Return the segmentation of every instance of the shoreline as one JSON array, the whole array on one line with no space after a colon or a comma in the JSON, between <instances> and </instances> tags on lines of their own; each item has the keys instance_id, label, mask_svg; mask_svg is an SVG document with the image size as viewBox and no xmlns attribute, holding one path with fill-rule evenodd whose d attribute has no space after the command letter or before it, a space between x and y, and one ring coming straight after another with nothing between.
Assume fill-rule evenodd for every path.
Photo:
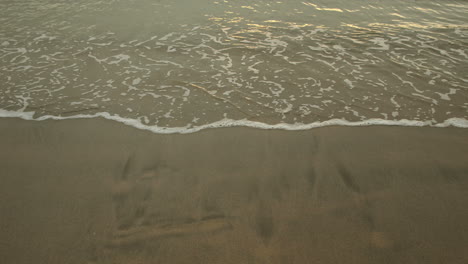
<instances>
[{"instance_id":1,"label":"shoreline","mask_svg":"<svg viewBox=\"0 0 468 264\"><path fill-rule=\"evenodd\" d=\"M0 235L4 241L0 246L0 262L11 263L330 263L468 263L468 213L465 208L468 203L468 134L464 128L381 126L354 127L330 126L299 131L269 130L240 127L209 129L189 134L156 134L104 119L77 119L35 122L12 118L0 118Z\"/></svg>"},{"instance_id":2,"label":"shoreline","mask_svg":"<svg viewBox=\"0 0 468 264\"><path fill-rule=\"evenodd\" d=\"M40 122L39 121L55 120L54 121L78 119L93 119L97 118L114 121L134 128L143 130L150 131L156 134L187 134L196 133L207 129L226 128L249 128L269 130L302 131L325 127L336 126L362 127L375 126L391 126L414 127L438 127L442 128L447 127L468 128L468 119L456 117L446 119L442 122L437 122L434 120L425 120L427 121L402 119L398 120L390 120L378 118L372 118L361 121L349 121L342 119L332 119L305 124L301 123L291 124L287 123L269 124L245 119L241 120L225 119L202 125L196 126L188 125L184 127L160 127L156 125L150 125L144 124L139 120L124 117L106 112L100 112L93 114L82 114L71 116L59 116L45 115L34 119L35 112L24 112L12 111L0 109L0 118L16 118L24 120Z\"/></svg>"}]
</instances>

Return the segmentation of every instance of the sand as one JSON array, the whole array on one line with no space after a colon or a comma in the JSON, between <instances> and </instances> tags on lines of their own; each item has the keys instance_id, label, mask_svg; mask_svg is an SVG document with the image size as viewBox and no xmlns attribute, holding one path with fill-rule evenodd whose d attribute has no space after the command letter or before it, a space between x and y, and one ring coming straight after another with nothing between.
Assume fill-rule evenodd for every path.
<instances>
[{"instance_id":1,"label":"sand","mask_svg":"<svg viewBox=\"0 0 468 264\"><path fill-rule=\"evenodd\" d=\"M80 263L126 264L143 263L360 263L468 263L468 130L456 128L379 127L327 127L304 131L279 131L244 128L213 129L185 135L158 135L102 119L51 121L39 122L0 118L0 263Z\"/></svg>"}]
</instances>

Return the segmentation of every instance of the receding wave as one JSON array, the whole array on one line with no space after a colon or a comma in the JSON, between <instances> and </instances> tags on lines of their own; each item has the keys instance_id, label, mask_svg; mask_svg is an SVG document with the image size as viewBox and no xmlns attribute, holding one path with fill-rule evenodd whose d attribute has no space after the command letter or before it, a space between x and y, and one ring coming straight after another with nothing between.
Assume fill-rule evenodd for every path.
<instances>
[{"instance_id":1,"label":"receding wave","mask_svg":"<svg viewBox=\"0 0 468 264\"><path fill-rule=\"evenodd\" d=\"M213 128L238 127L247 127L263 129L298 130L307 130L320 127L331 126L370 126L374 125L387 126L402 126L421 127L425 126L436 127L451 127L468 128L468 120L459 118L451 118L439 123L432 121L399 120L372 119L352 122L341 119L334 119L325 121L306 124L297 123L293 124L280 123L272 125L248 120L240 120L224 119L213 123L200 126L170 127L164 127L145 125L138 120L121 117L117 115L113 115L106 112L97 113L92 115L79 115L63 117L57 116L42 116L38 118L34 118L34 112L20 112L0 110L0 117L10 117L36 121L51 120L81 119L92 118L102 118L119 122L126 125L160 134L169 134L178 133L182 134L198 132L204 129Z\"/></svg>"},{"instance_id":2,"label":"receding wave","mask_svg":"<svg viewBox=\"0 0 468 264\"><path fill-rule=\"evenodd\" d=\"M304 129L327 125L362 125L379 124L398 125L465 126L468 115L468 26L468 3L461 1L433 1L415 2L409 7L406 1L382 1L375 3L328 1L259 1L249 4L238 1L193 0L189 3L145 0L113 1L77 0L72 3L46 0L33 1L0 2L0 102L1 116L16 116L34 120L103 117L160 133L179 132L192 132L211 127L244 126L274 129Z\"/></svg>"}]
</instances>

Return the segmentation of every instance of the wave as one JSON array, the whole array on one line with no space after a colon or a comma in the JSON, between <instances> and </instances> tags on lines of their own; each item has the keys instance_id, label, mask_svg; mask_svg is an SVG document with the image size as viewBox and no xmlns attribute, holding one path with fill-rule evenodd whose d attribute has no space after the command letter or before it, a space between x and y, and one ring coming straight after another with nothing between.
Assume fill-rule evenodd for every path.
<instances>
[{"instance_id":1,"label":"wave","mask_svg":"<svg viewBox=\"0 0 468 264\"><path fill-rule=\"evenodd\" d=\"M20 118L26 120L38 121L51 120L81 119L90 118L103 118L109 120L116 121L135 128L150 131L157 134L184 134L197 132L205 129L214 128L239 127L246 127L262 129L295 130L309 130L315 128L330 126L371 126L375 125L384 126L399 126L422 127L449 127L468 128L468 120L463 118L450 118L442 122L437 122L433 120L428 120L424 121L403 119L399 120L389 120L374 118L361 121L349 121L342 119L332 119L321 122L316 122L305 124L301 123L287 124L289 123L268 124L244 119L242 120L224 119L204 125L196 126L188 125L184 127L161 127L154 125L145 125L139 120L122 117L105 112L101 112L90 115L81 114L68 117L47 115L35 118L34 117L35 112L24 112L4 110L0 109L0 117L7 118Z\"/></svg>"}]
</instances>

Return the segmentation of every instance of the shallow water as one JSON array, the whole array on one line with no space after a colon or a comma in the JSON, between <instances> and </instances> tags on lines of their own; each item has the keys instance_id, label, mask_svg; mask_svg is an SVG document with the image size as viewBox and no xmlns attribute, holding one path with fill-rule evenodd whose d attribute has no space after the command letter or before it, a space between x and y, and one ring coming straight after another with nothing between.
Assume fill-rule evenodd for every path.
<instances>
[{"instance_id":1,"label":"shallow water","mask_svg":"<svg viewBox=\"0 0 468 264\"><path fill-rule=\"evenodd\" d=\"M66 1L0 1L0 116L20 116L39 119L101 116L145 128L173 128L173 132L228 124L280 128L308 127L312 124L361 124L379 123L398 124L440 124L448 119L467 124L468 112L468 1L337 1L257 1L159 0L94 1L88 0Z\"/></svg>"}]
</instances>

